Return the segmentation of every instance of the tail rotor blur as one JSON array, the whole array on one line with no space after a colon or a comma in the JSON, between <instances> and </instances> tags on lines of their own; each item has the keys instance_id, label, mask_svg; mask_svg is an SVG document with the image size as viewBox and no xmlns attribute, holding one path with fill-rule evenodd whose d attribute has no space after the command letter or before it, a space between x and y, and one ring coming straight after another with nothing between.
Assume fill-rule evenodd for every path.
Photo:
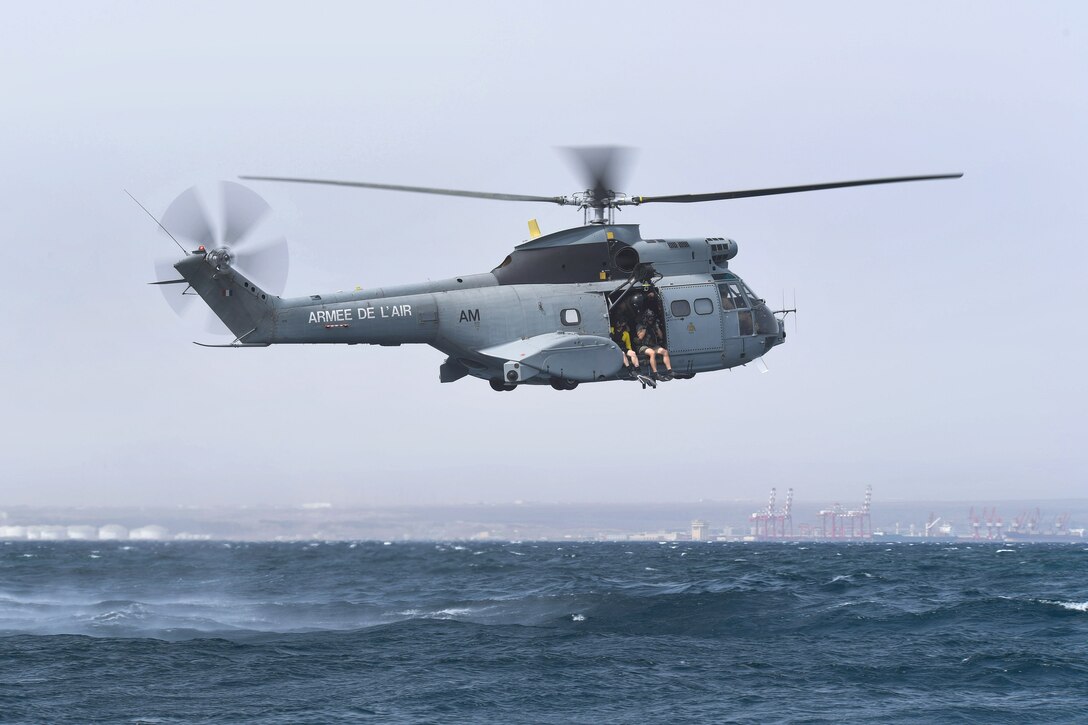
<instances>
[{"instance_id":1,"label":"tail rotor blur","mask_svg":"<svg viewBox=\"0 0 1088 725\"><path fill-rule=\"evenodd\" d=\"M186 190L171 203L159 221L161 228L182 245L188 245L191 252L207 254L210 262L235 268L268 294L280 295L285 287L289 264L289 256L286 238L271 225L271 207L258 194L236 182L224 181L219 183L217 191L195 186ZM175 313L184 319L205 318L205 329L211 332L227 334L227 328L180 278L174 266L178 258L164 249L154 260L156 284ZM209 198L213 206L209 209Z\"/></svg>"}]
</instances>

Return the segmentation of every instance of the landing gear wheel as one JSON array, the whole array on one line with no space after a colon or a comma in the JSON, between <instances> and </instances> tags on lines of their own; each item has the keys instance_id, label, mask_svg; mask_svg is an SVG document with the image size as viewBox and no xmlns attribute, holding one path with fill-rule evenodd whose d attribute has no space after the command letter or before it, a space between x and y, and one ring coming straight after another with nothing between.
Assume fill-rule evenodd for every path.
<instances>
[{"instance_id":1,"label":"landing gear wheel","mask_svg":"<svg viewBox=\"0 0 1088 725\"><path fill-rule=\"evenodd\" d=\"M492 389L497 392L501 392L506 390L506 385L505 381L501 378L496 377L489 380L489 384Z\"/></svg>"},{"instance_id":2,"label":"landing gear wheel","mask_svg":"<svg viewBox=\"0 0 1088 725\"><path fill-rule=\"evenodd\" d=\"M578 381L557 378L553 378L549 381L554 390L574 390L579 385Z\"/></svg>"}]
</instances>

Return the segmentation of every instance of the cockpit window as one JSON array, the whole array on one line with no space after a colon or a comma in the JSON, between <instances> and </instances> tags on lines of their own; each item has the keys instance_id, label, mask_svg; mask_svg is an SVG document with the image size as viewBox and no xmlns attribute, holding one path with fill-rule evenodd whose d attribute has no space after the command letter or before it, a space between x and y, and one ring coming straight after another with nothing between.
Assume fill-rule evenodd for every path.
<instances>
[{"instance_id":1,"label":"cockpit window","mask_svg":"<svg viewBox=\"0 0 1088 725\"><path fill-rule=\"evenodd\" d=\"M749 306L736 283L718 284L723 310L738 309L745 309Z\"/></svg>"}]
</instances>

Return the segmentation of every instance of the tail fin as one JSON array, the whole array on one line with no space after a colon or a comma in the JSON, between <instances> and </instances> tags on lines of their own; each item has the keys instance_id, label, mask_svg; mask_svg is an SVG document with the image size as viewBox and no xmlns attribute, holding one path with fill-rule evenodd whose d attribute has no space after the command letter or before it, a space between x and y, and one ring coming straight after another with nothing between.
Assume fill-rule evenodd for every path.
<instances>
[{"instance_id":1,"label":"tail fin","mask_svg":"<svg viewBox=\"0 0 1088 725\"><path fill-rule=\"evenodd\" d=\"M266 342L271 333L277 298L260 289L238 271L227 264L216 265L208 252L196 252L189 255L174 265L183 278L239 340L249 343Z\"/></svg>"}]
</instances>

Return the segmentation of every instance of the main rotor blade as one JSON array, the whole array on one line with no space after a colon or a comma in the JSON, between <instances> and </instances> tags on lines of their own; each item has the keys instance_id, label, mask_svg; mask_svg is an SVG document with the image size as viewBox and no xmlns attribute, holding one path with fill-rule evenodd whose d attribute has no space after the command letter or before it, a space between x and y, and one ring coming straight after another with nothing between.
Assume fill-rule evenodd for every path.
<instances>
[{"instance_id":1,"label":"main rotor blade","mask_svg":"<svg viewBox=\"0 0 1088 725\"><path fill-rule=\"evenodd\" d=\"M240 179L328 185L397 191L499 200L555 203L561 205L571 203L564 197L553 197L495 193L386 184L333 180L281 177L253 176L240 176Z\"/></svg>"},{"instance_id":2,"label":"main rotor blade","mask_svg":"<svg viewBox=\"0 0 1088 725\"><path fill-rule=\"evenodd\" d=\"M849 181L795 186L695 194L646 197L637 196L627 200L617 200L616 204L637 205L654 202L687 203L745 198L861 186L930 180L960 178L962 173L951 174L899 177Z\"/></svg>"}]
</instances>

